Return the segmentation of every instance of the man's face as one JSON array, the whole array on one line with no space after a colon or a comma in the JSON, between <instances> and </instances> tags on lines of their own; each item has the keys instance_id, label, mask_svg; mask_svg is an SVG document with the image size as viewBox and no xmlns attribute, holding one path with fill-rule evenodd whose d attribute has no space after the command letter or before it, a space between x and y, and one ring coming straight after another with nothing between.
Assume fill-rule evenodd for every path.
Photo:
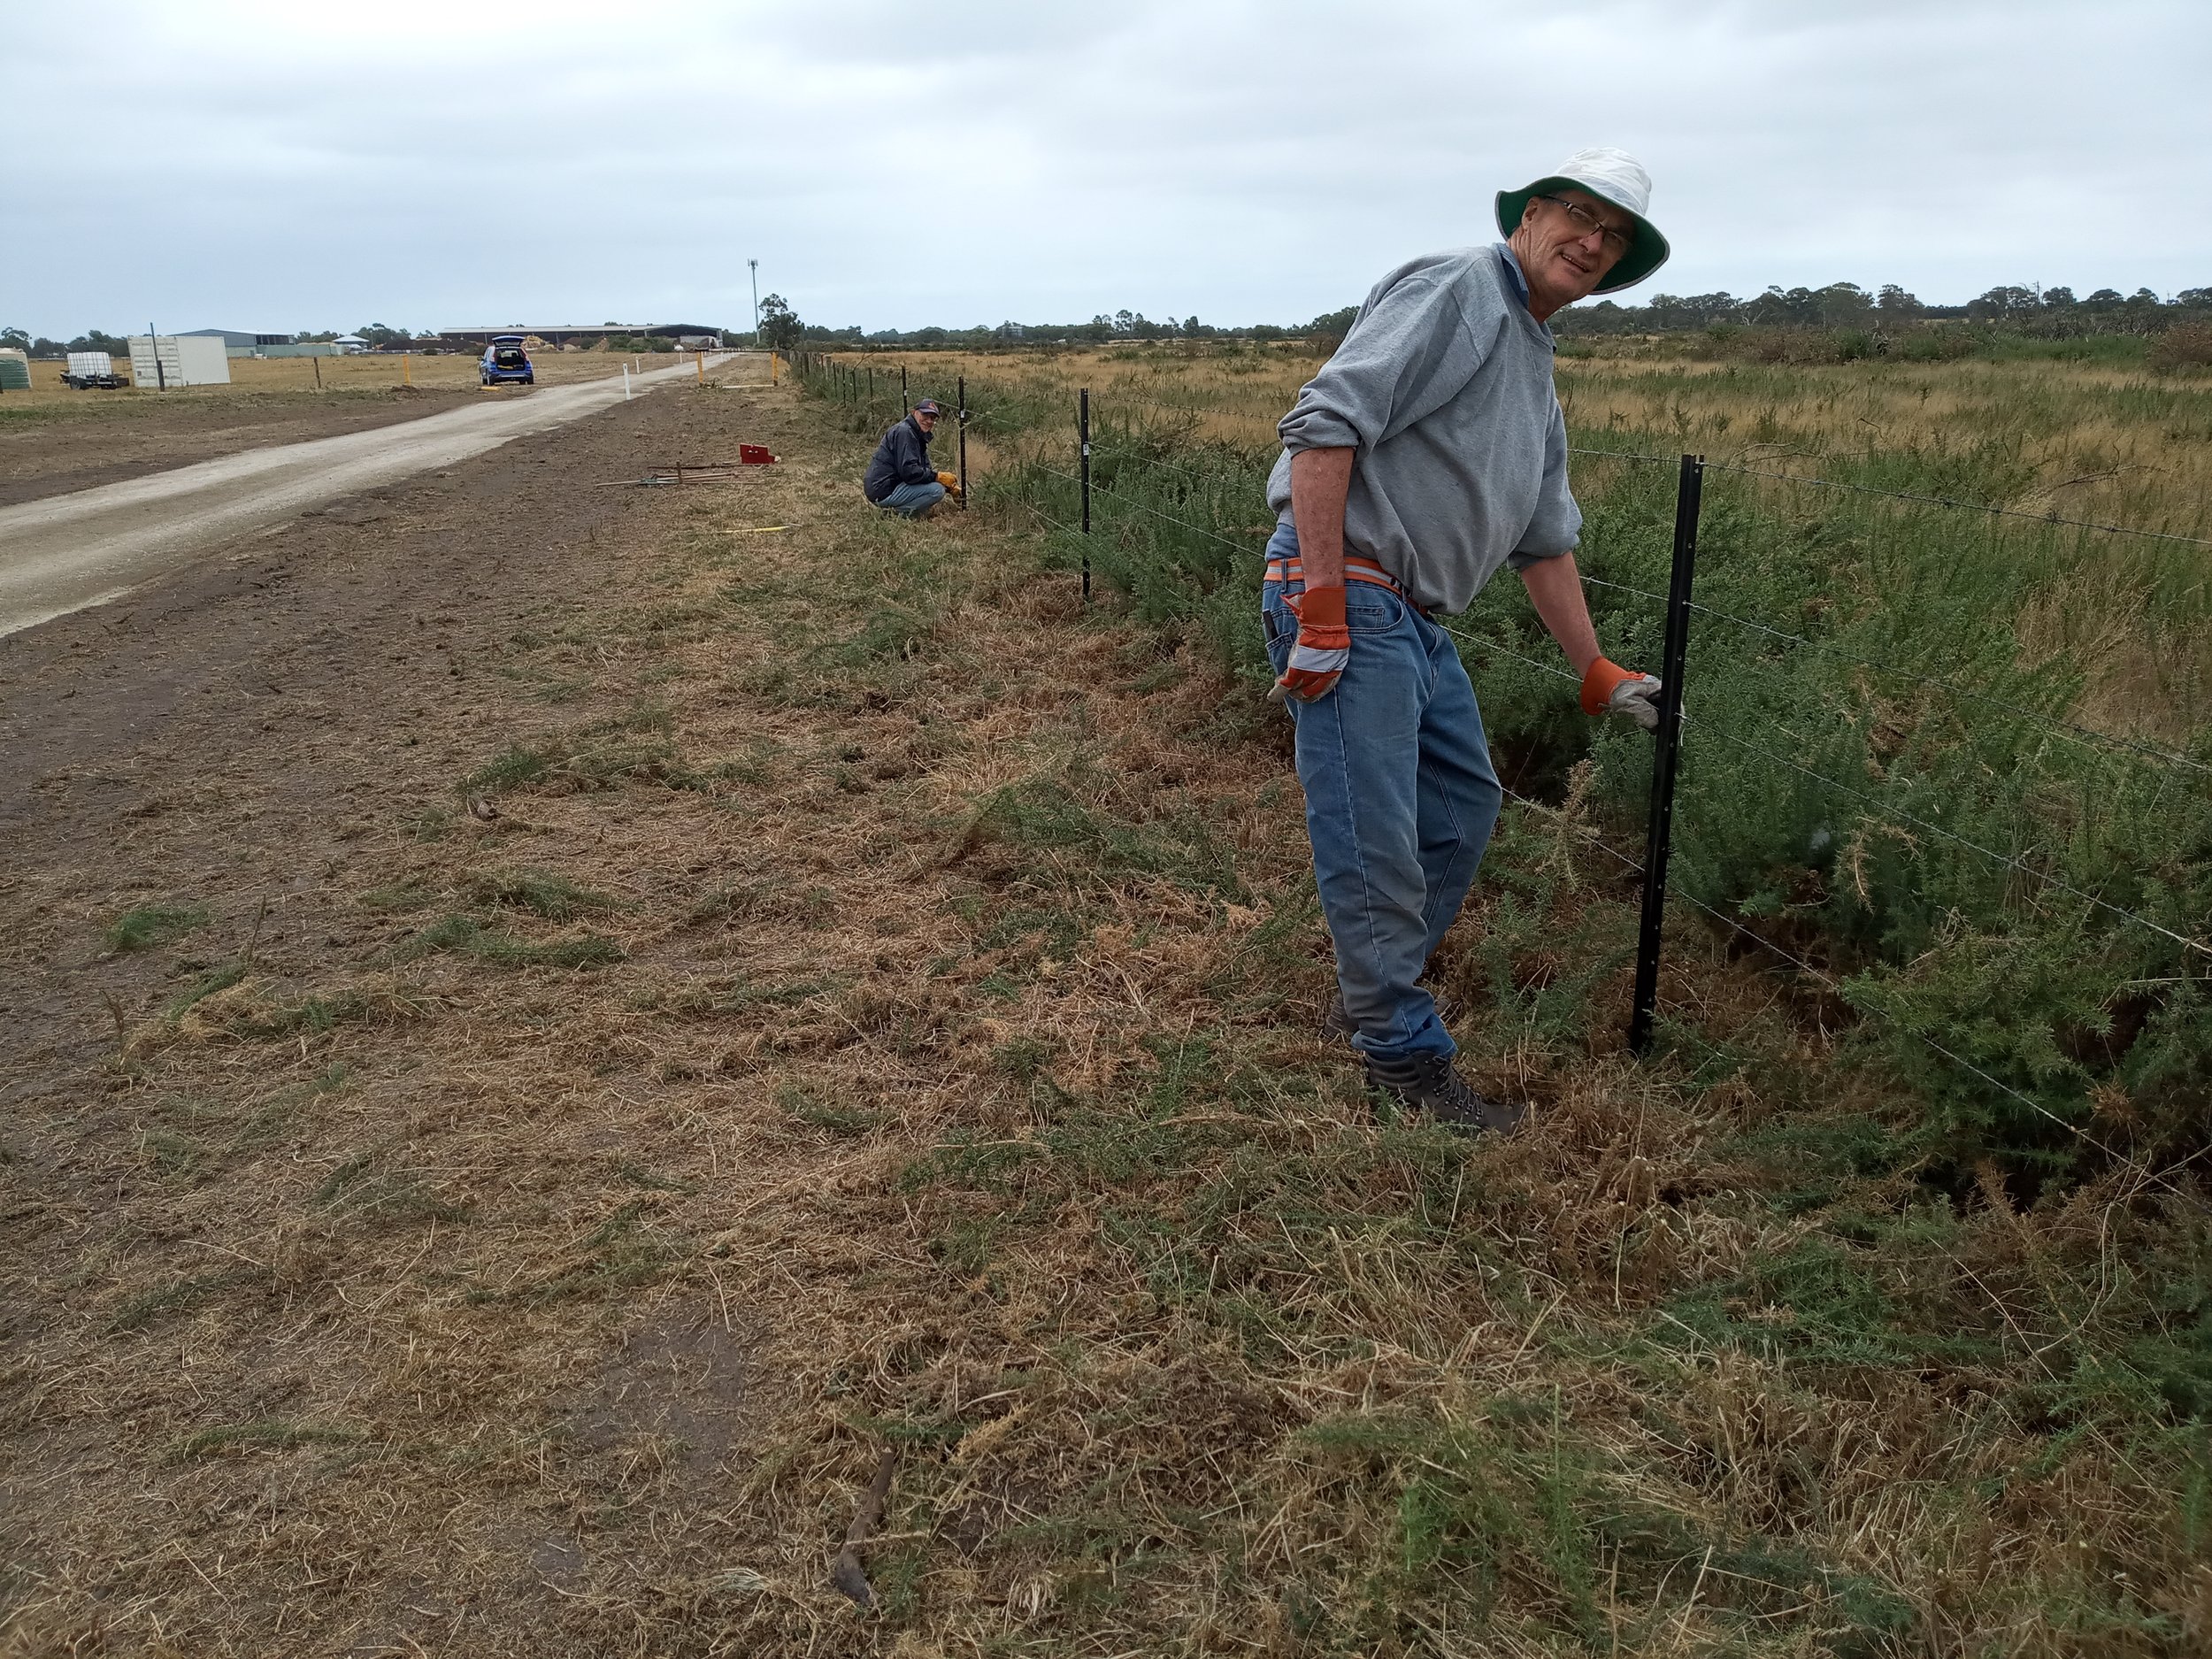
<instances>
[{"instance_id":1,"label":"man's face","mask_svg":"<svg viewBox=\"0 0 2212 1659\"><path fill-rule=\"evenodd\" d=\"M1620 210L1581 190L1568 188L1555 193L1559 199L1532 198L1511 242L1534 297L1548 312L1587 296L1611 270L1634 234L1633 221ZM1595 221L1594 225L1578 219L1567 207L1570 204Z\"/></svg>"},{"instance_id":2,"label":"man's face","mask_svg":"<svg viewBox=\"0 0 2212 1659\"><path fill-rule=\"evenodd\" d=\"M936 413L930 411L916 411L913 418L922 432L926 434L931 434L937 420Z\"/></svg>"}]
</instances>

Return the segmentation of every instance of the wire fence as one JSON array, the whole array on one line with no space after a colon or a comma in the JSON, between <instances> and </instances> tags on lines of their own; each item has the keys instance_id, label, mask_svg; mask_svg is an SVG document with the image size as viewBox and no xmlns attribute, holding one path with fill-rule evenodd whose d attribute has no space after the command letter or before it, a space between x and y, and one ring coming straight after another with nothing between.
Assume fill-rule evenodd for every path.
<instances>
[{"instance_id":1,"label":"wire fence","mask_svg":"<svg viewBox=\"0 0 2212 1659\"><path fill-rule=\"evenodd\" d=\"M1991 620L1998 599L1925 580L1956 536L1917 520L1855 524L1794 503L1816 493L1953 524L2011 525L2028 536L2125 538L2177 549L2212 545L2204 538L1650 451L1574 447L1609 480L1586 529L1584 581L1601 628L1646 657L1677 662L1646 779L1620 736L1580 741L1607 779L1609 812L1646 815L1646 856L1635 859L1579 822L1576 834L1639 880L1644 903L1631 1037L1643 1048L1658 1010L1665 906L1676 903L1849 1007L1863 1027L1890 1032L1889 1054L1921 1053L1933 1089L2016 1108L2083 1149L2156 1182L2155 1171L2088 1126L2119 1079L2162 1102L2168 1131L2212 1107L2212 728L2198 720L2184 746L2086 723L2070 707L2081 677L2038 670ZM801 366L813 388L873 419L949 391L964 432L987 426L997 443L990 492L1034 515L1089 580L1094 557L1112 554L1123 586L1171 583L1227 631L1249 604L1271 518L1256 506L1262 458L1192 435L1212 409L1079 389L1074 407L998 387L985 411L970 406L965 379L925 388L915 377L819 357ZM1560 732L1553 682L1580 682L1525 619L1441 624L1514 719L1538 734ZM1838 603L1824 562L1847 557L1905 571L1897 591ZM1834 968L1746 923L1764 914L1824 941ZM1687 879L1669 871L1678 789L1685 790ZM2004 554L2056 560L2061 544L2007 545ZM1952 664L1934 660L1946 641L1978 641ZM1508 789L1521 811L1550 811L1535 796ZM1686 1018L1667 1027L1702 1043ZM1786 856L1791 833L1811 851Z\"/></svg>"}]
</instances>

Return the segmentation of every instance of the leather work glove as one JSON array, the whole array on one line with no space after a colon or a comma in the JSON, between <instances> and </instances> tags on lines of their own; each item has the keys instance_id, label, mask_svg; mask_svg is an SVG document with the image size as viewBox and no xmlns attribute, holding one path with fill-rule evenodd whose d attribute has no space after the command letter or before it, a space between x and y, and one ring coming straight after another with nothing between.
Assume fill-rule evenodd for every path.
<instances>
[{"instance_id":1,"label":"leather work glove","mask_svg":"<svg viewBox=\"0 0 2212 1659\"><path fill-rule=\"evenodd\" d=\"M1286 597L1285 603L1300 623L1286 669L1269 695L1271 701L1312 702L1333 691L1349 658L1349 636L1346 623L1346 588L1341 585L1306 589L1302 594Z\"/></svg>"},{"instance_id":2,"label":"leather work glove","mask_svg":"<svg viewBox=\"0 0 2212 1659\"><path fill-rule=\"evenodd\" d=\"M946 472L940 472L935 474L936 480L942 488L956 496L961 494L956 474Z\"/></svg>"},{"instance_id":3,"label":"leather work glove","mask_svg":"<svg viewBox=\"0 0 2212 1659\"><path fill-rule=\"evenodd\" d=\"M1601 657L1594 661L1583 678L1579 701L1584 711L1594 717L1614 714L1628 717L1647 731L1655 731L1658 721L1658 700L1663 686L1658 677L1625 671Z\"/></svg>"}]
</instances>

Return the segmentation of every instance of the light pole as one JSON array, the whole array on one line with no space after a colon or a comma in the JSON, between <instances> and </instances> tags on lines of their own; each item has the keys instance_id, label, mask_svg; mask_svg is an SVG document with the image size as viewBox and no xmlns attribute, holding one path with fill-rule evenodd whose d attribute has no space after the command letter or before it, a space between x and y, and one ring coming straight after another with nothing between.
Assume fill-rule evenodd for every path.
<instances>
[{"instance_id":1,"label":"light pole","mask_svg":"<svg viewBox=\"0 0 2212 1659\"><path fill-rule=\"evenodd\" d=\"M749 258L748 264L751 273L754 345L757 349L759 344L759 304L757 285L757 258Z\"/></svg>"}]
</instances>

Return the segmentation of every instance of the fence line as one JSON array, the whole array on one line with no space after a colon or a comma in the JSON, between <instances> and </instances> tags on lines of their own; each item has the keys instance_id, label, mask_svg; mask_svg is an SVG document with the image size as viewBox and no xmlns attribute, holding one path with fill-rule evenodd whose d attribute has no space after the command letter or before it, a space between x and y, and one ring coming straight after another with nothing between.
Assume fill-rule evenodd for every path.
<instances>
[{"instance_id":1,"label":"fence line","mask_svg":"<svg viewBox=\"0 0 2212 1659\"><path fill-rule=\"evenodd\" d=\"M1079 530L1052 517L1025 499L1017 498L1021 505L1056 530L1071 534L1081 534Z\"/></svg>"},{"instance_id":2,"label":"fence line","mask_svg":"<svg viewBox=\"0 0 2212 1659\"><path fill-rule=\"evenodd\" d=\"M1839 480L1769 472L1738 465L1713 462L1708 466L1741 475L1806 486L1841 490L2038 523L2085 529L2211 548L2212 539L2061 517L2055 513L2039 513L1978 503L1886 489Z\"/></svg>"},{"instance_id":3,"label":"fence line","mask_svg":"<svg viewBox=\"0 0 2212 1659\"><path fill-rule=\"evenodd\" d=\"M2017 705L1939 675L1899 667L1691 600L1681 561L1684 504L1678 499L1678 595L1663 595L1633 585L1586 576L1590 584L1664 605L1684 618L1694 611L1883 673L1937 687L1968 700L1990 703L2062 736L2201 773L2212 769L2186 756L2108 734ZM2212 947L2013 856L1825 775L1793 758L1712 725L1709 729L1721 739L1774 765L1787 768L1862 804L1873 816L1901 827L1906 826L1959 844L1982 858L2031 879L2040 888L2069 896L2200 956L2212 956ZM2198 545L2212 545L2203 539L2031 512L1719 463L1703 463L1682 457L1684 477L1677 495L1690 495L1691 474L1709 467L1764 480L1843 489L1853 493L2012 518ZM2144 1164L2124 1155L2025 1092L1984 1069L1926 1033L1907 1025L1901 1028L1944 1061L2058 1126L2118 1166L2185 1199L2189 1195ZM1840 995L1844 987L1838 978L1743 926L1741 922L1662 877L1658 897L1646 893L1647 947L1655 954L1651 905L1675 898ZM1075 474L1062 471L1033 456L1016 464L1043 475L1099 495L1245 557L1257 548ZM1491 652L1551 677L1578 684L1578 678L1564 668L1528 657L1500 642L1438 619L1459 645ZM1575 834L1651 887L1655 863L1640 863L1615 848L1594 829L1578 823L1571 826ZM1101 455L1146 468L1159 468L1203 484L1213 480L1163 457L1142 455L1124 445L1101 445ZM1666 465L1668 457L1635 452L1571 447L1571 454L1635 464ZM1214 411L1200 408L1171 406L1138 396L1109 394L1113 401L1158 410L1182 421ZM1074 537L1090 534L1087 505L1083 530L1057 519L1022 495L1014 497L1052 530ZM1502 793L1525 808L1557 811L1501 783ZM1687 532L1694 558L1696 514L1692 504ZM2176 983L2203 984L2212 976L2183 975ZM1701 733L1709 728L1683 714L1678 729L1696 724ZM857 377L847 377L841 385L858 389ZM1710 1048L1686 1026L1682 1033Z\"/></svg>"},{"instance_id":4,"label":"fence line","mask_svg":"<svg viewBox=\"0 0 2212 1659\"><path fill-rule=\"evenodd\" d=\"M1148 506L1106 487L1056 470L1032 458L1020 465L1087 488L1091 494L1105 496L1212 541L1244 555L1250 555L1255 550L1249 545L1234 541L1218 534Z\"/></svg>"},{"instance_id":5,"label":"fence line","mask_svg":"<svg viewBox=\"0 0 2212 1659\"><path fill-rule=\"evenodd\" d=\"M2212 548L2212 539L2121 525L2080 519L1966 500L1893 490L1843 480L1772 472L1729 462L1707 460L1706 469L1798 485L1840 490L1889 499L2043 524ZM1115 388L1110 395L1118 402L1151 409L1181 419L1225 412L1216 408L1171 404ZM1599 458L1671 465L1675 457L1570 445L1568 453Z\"/></svg>"},{"instance_id":6,"label":"fence line","mask_svg":"<svg viewBox=\"0 0 2212 1659\"><path fill-rule=\"evenodd\" d=\"M1678 457L1647 455L1636 452L1618 451L1568 446L1568 454L1611 459L1659 464L1671 466L1678 464Z\"/></svg>"},{"instance_id":7,"label":"fence line","mask_svg":"<svg viewBox=\"0 0 2212 1659\"><path fill-rule=\"evenodd\" d=\"M1907 1034L1914 1036L1946 1059L2014 1099L2150 1184L2156 1185L2186 1202L2195 1202L2195 1196L2178 1187L2147 1164L2127 1156L1944 1045L1924 1032L1907 1028ZM1695 897L1671 880L1666 888L1669 896L1684 902L1744 939L1820 983L1832 994L1847 1002L1845 985L1832 974L1746 926L1720 910ZM1571 820L1560 810L1501 784L1501 793L1522 806L1565 823L1578 837L1638 876L1645 874L1645 866L1612 846L1591 828ZM1697 1038L1710 1052L1721 1052Z\"/></svg>"},{"instance_id":8,"label":"fence line","mask_svg":"<svg viewBox=\"0 0 2212 1659\"><path fill-rule=\"evenodd\" d=\"M1159 458L1144 456L1130 449L1094 445L1094 451L1104 456L1126 459L1139 465L1171 471L1201 483L1217 482L1217 475L1204 474Z\"/></svg>"},{"instance_id":9,"label":"fence line","mask_svg":"<svg viewBox=\"0 0 2212 1659\"><path fill-rule=\"evenodd\" d=\"M1901 667L1844 649L1832 641L1813 639L1692 601L1689 608L1704 615L1809 649L1824 651L1860 666L1944 690L1961 697L1998 707L2089 747L2115 748L2142 758L2212 775L2212 767L2177 752L2094 730L1966 687L1951 679ZM1666 596L1633 586L1582 573L1586 585L1628 594L1664 604Z\"/></svg>"},{"instance_id":10,"label":"fence line","mask_svg":"<svg viewBox=\"0 0 2212 1659\"><path fill-rule=\"evenodd\" d=\"M1919 1039L1937 1053L2074 1135L2116 1163L2187 1202L2194 1202L2193 1196L2175 1187L2147 1165L2123 1154L2025 1094L1948 1048L1924 1032L1908 1028L1908 1033ZM1834 976L1759 934L1713 907L1671 885L1670 892L1763 949L1817 980L1841 999L1846 988Z\"/></svg>"},{"instance_id":11,"label":"fence line","mask_svg":"<svg viewBox=\"0 0 2212 1659\"><path fill-rule=\"evenodd\" d=\"M1579 687L1582 678L1568 670L1525 656L1491 640L1468 633L1448 623L1438 623L1439 626L1449 636L1463 643L1494 652L1549 675L1567 680Z\"/></svg>"}]
</instances>

